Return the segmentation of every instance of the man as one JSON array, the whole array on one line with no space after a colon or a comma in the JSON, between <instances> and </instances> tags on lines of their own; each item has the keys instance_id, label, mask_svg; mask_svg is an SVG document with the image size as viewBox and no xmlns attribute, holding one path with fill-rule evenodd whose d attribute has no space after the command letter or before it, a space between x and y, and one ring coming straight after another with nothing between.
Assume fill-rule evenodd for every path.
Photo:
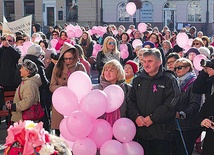
<instances>
[{"instance_id":1,"label":"man","mask_svg":"<svg viewBox=\"0 0 214 155\"><path fill-rule=\"evenodd\" d=\"M133 85L130 91L130 93L127 99L128 101L128 114L131 119L136 123L137 127L137 131L136 136L137 140L143 147L146 155L170 155L170 141L172 137L173 133L173 129L175 117L175 107L177 103L179 96L180 92L178 84L174 75L169 71L165 71L162 66L162 56L159 50L154 48L145 50L143 57L143 66L144 70L133 81Z\"/></svg>"}]
</instances>

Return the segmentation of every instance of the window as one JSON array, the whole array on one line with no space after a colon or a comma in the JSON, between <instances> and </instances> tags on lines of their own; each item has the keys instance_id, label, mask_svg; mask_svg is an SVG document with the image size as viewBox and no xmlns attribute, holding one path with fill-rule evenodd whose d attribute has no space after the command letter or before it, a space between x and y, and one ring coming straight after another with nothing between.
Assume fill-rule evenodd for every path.
<instances>
[{"instance_id":1,"label":"window","mask_svg":"<svg viewBox=\"0 0 214 155\"><path fill-rule=\"evenodd\" d=\"M66 21L71 22L77 22L78 20L78 7L77 0L66 0Z\"/></svg>"},{"instance_id":2,"label":"window","mask_svg":"<svg viewBox=\"0 0 214 155\"><path fill-rule=\"evenodd\" d=\"M153 7L152 3L148 1L144 1L142 4L141 12L140 17L141 17L140 20L142 22L148 22L153 21L153 13L154 15Z\"/></svg>"},{"instance_id":3,"label":"window","mask_svg":"<svg viewBox=\"0 0 214 155\"><path fill-rule=\"evenodd\" d=\"M35 19L35 6L34 8L35 4L34 0L25 0L24 3L24 16L32 15L32 20L34 23Z\"/></svg>"},{"instance_id":4,"label":"window","mask_svg":"<svg viewBox=\"0 0 214 155\"><path fill-rule=\"evenodd\" d=\"M201 7L199 3L200 2L193 1L189 3L187 7L188 11L188 21L191 22L201 22Z\"/></svg>"},{"instance_id":5,"label":"window","mask_svg":"<svg viewBox=\"0 0 214 155\"><path fill-rule=\"evenodd\" d=\"M130 16L126 11L126 3L124 2L120 2L117 7L117 21L120 22L125 22L130 21Z\"/></svg>"},{"instance_id":6,"label":"window","mask_svg":"<svg viewBox=\"0 0 214 155\"><path fill-rule=\"evenodd\" d=\"M4 1L4 14L8 22L13 21L15 20L14 11L14 1Z\"/></svg>"}]
</instances>

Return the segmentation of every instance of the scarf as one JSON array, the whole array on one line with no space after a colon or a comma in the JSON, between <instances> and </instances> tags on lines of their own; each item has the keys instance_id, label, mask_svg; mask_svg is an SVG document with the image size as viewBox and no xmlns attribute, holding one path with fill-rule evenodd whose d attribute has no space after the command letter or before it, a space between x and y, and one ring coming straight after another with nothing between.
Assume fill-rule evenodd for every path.
<instances>
[{"instance_id":1,"label":"scarf","mask_svg":"<svg viewBox=\"0 0 214 155\"><path fill-rule=\"evenodd\" d=\"M187 84L194 78L195 79L196 78L196 74L193 72L188 72L183 76L178 78L180 88L183 92L185 89Z\"/></svg>"}]
</instances>

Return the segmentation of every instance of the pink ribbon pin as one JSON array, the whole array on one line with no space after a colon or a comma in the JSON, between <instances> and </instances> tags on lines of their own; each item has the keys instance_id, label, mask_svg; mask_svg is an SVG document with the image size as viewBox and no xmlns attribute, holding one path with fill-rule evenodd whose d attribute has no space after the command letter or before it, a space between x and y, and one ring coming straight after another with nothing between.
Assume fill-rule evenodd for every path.
<instances>
[{"instance_id":1,"label":"pink ribbon pin","mask_svg":"<svg viewBox=\"0 0 214 155\"><path fill-rule=\"evenodd\" d=\"M157 88L155 84L153 86L153 92L157 92Z\"/></svg>"}]
</instances>

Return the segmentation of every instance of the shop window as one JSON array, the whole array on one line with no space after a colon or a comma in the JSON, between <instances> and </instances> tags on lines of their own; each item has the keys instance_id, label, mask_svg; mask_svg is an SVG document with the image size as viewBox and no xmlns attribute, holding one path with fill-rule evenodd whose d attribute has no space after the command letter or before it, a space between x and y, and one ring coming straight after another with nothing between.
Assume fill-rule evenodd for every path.
<instances>
[{"instance_id":1,"label":"shop window","mask_svg":"<svg viewBox=\"0 0 214 155\"><path fill-rule=\"evenodd\" d=\"M77 0L66 0L66 21L71 22L77 22L78 20L78 7Z\"/></svg>"},{"instance_id":2,"label":"shop window","mask_svg":"<svg viewBox=\"0 0 214 155\"><path fill-rule=\"evenodd\" d=\"M193 1L189 3L187 7L188 11L188 22L201 22L201 7L199 3L200 2Z\"/></svg>"},{"instance_id":3,"label":"shop window","mask_svg":"<svg viewBox=\"0 0 214 155\"><path fill-rule=\"evenodd\" d=\"M126 11L126 3L124 2L120 2L117 7L117 21L120 22L125 22L130 21L130 16Z\"/></svg>"},{"instance_id":4,"label":"shop window","mask_svg":"<svg viewBox=\"0 0 214 155\"><path fill-rule=\"evenodd\" d=\"M14 1L4 1L4 14L8 22L10 22L15 20L14 9Z\"/></svg>"}]
</instances>

